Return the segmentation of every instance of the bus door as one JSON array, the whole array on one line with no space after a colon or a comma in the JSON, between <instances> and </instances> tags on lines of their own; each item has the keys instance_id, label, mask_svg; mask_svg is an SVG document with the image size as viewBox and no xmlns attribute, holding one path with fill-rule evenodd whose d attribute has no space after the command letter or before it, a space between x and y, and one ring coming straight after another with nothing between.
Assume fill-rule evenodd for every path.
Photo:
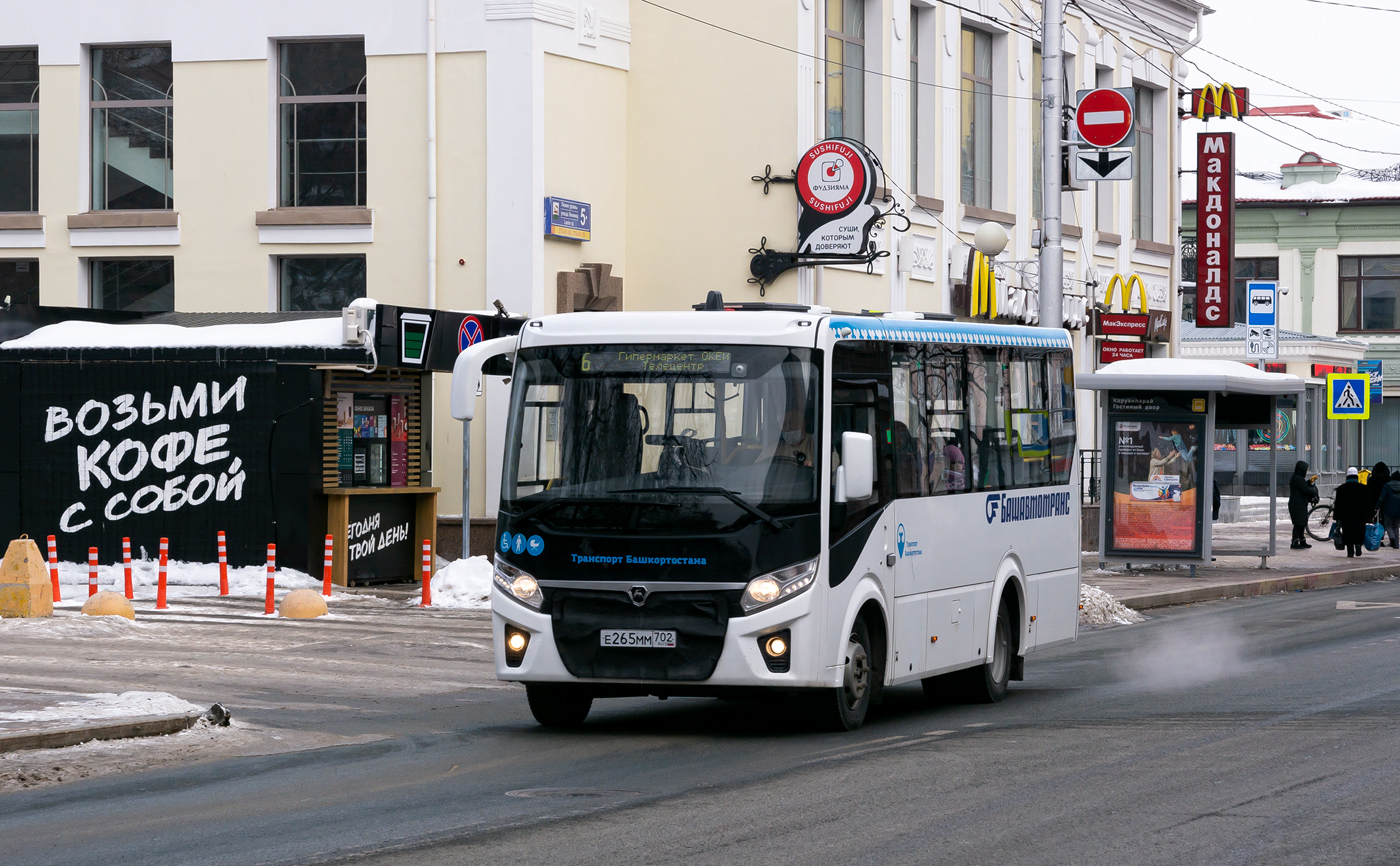
<instances>
[{"instance_id":1,"label":"bus door","mask_svg":"<svg viewBox=\"0 0 1400 866\"><path fill-rule=\"evenodd\" d=\"M891 412L882 447L884 462L889 467L894 495L887 532L887 548L894 561L893 568L895 677L905 677L924 670L929 643L929 591L933 589L934 553L930 531L935 524L930 497L929 433L927 420L926 353L921 345L894 345L891 360Z\"/></svg>"}]
</instances>

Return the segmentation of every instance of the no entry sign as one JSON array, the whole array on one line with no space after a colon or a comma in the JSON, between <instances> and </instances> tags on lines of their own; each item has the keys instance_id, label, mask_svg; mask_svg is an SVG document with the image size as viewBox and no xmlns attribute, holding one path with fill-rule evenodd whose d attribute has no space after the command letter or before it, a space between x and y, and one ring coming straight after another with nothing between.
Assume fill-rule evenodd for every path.
<instances>
[{"instance_id":1,"label":"no entry sign","mask_svg":"<svg viewBox=\"0 0 1400 866\"><path fill-rule=\"evenodd\" d=\"M1075 112L1075 124L1081 139L1090 146L1100 148L1109 148L1124 142L1133 128L1133 104L1129 95L1114 89L1100 88L1082 94Z\"/></svg>"}]
</instances>

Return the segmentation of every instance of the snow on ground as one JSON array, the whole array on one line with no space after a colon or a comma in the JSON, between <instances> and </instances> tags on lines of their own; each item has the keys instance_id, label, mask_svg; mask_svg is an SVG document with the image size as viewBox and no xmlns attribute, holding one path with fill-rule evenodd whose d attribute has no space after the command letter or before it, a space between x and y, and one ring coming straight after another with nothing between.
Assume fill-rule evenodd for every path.
<instances>
[{"instance_id":1,"label":"snow on ground","mask_svg":"<svg viewBox=\"0 0 1400 866\"><path fill-rule=\"evenodd\" d=\"M431 583L433 607L480 609L490 608L493 567L485 556L475 556L468 559L459 559L450 563L435 574Z\"/></svg>"},{"instance_id":2,"label":"snow on ground","mask_svg":"<svg viewBox=\"0 0 1400 866\"><path fill-rule=\"evenodd\" d=\"M167 594L168 598L219 595L219 567L217 563L201 563L169 561L167 565ZM63 605L75 602L80 604L88 598L88 563L58 562L59 578ZM230 594L245 596L266 594L266 565L228 567ZM152 559L132 560L133 593L136 599L155 598L158 580L158 561ZM322 581L296 569L278 567L275 577L275 587L279 590L322 587ZM98 565L98 589L124 592L124 572L122 563Z\"/></svg>"},{"instance_id":3,"label":"snow on ground","mask_svg":"<svg viewBox=\"0 0 1400 866\"><path fill-rule=\"evenodd\" d=\"M1120 603L1108 592L1088 584L1081 584L1080 593L1080 623L1088 625L1121 625L1137 623L1145 620L1144 616Z\"/></svg>"},{"instance_id":4,"label":"snow on ground","mask_svg":"<svg viewBox=\"0 0 1400 866\"><path fill-rule=\"evenodd\" d=\"M102 693L72 695L73 699L46 702L28 709L10 710L0 709L0 730L16 730L30 727L35 723L49 723L42 727L52 727L54 723L79 725L90 721L99 720L203 713L205 709L164 692L129 691L120 694ZM27 698L32 698L34 693L26 690L0 689L0 707L13 706Z\"/></svg>"}]
</instances>

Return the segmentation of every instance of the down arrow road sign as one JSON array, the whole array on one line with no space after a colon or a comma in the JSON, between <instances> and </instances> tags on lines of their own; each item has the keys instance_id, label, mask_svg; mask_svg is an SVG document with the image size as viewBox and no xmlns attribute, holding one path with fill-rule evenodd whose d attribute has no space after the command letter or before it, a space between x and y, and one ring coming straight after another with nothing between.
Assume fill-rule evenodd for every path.
<instances>
[{"instance_id":1,"label":"down arrow road sign","mask_svg":"<svg viewBox=\"0 0 1400 866\"><path fill-rule=\"evenodd\" d=\"M1073 166L1075 179L1081 181L1128 180L1133 177L1132 150L1102 150L1079 148L1071 148L1071 161Z\"/></svg>"}]
</instances>

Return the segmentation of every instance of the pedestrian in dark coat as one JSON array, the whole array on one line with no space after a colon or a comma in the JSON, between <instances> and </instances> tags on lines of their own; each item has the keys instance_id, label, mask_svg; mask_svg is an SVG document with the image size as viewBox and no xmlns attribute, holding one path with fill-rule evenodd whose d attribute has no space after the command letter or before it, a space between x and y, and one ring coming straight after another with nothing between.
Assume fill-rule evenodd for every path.
<instances>
[{"instance_id":1,"label":"pedestrian in dark coat","mask_svg":"<svg viewBox=\"0 0 1400 866\"><path fill-rule=\"evenodd\" d=\"M1391 473L1387 465L1383 462L1377 462L1374 466L1366 484L1368 496L1373 512L1378 506L1379 500L1385 485L1389 482Z\"/></svg>"},{"instance_id":2,"label":"pedestrian in dark coat","mask_svg":"<svg viewBox=\"0 0 1400 866\"><path fill-rule=\"evenodd\" d=\"M1291 549L1304 549L1312 547L1306 540L1305 531L1309 509L1318 501L1319 495L1315 484L1306 476L1309 465L1306 461L1297 461L1290 483L1288 508L1293 530Z\"/></svg>"},{"instance_id":3,"label":"pedestrian in dark coat","mask_svg":"<svg viewBox=\"0 0 1400 866\"><path fill-rule=\"evenodd\" d=\"M1218 481L1212 479L1212 521L1218 521L1222 500Z\"/></svg>"},{"instance_id":4,"label":"pedestrian in dark coat","mask_svg":"<svg viewBox=\"0 0 1400 866\"><path fill-rule=\"evenodd\" d=\"M1374 513L1366 488L1359 483L1357 470L1353 467L1348 469L1347 480L1334 492L1334 518L1337 522L1341 531L1348 558L1359 557L1364 549L1365 527Z\"/></svg>"},{"instance_id":5,"label":"pedestrian in dark coat","mask_svg":"<svg viewBox=\"0 0 1400 866\"><path fill-rule=\"evenodd\" d=\"M1383 488L1378 504L1378 510L1392 548L1400 548L1400 522L1400 470L1396 470Z\"/></svg>"}]
</instances>

